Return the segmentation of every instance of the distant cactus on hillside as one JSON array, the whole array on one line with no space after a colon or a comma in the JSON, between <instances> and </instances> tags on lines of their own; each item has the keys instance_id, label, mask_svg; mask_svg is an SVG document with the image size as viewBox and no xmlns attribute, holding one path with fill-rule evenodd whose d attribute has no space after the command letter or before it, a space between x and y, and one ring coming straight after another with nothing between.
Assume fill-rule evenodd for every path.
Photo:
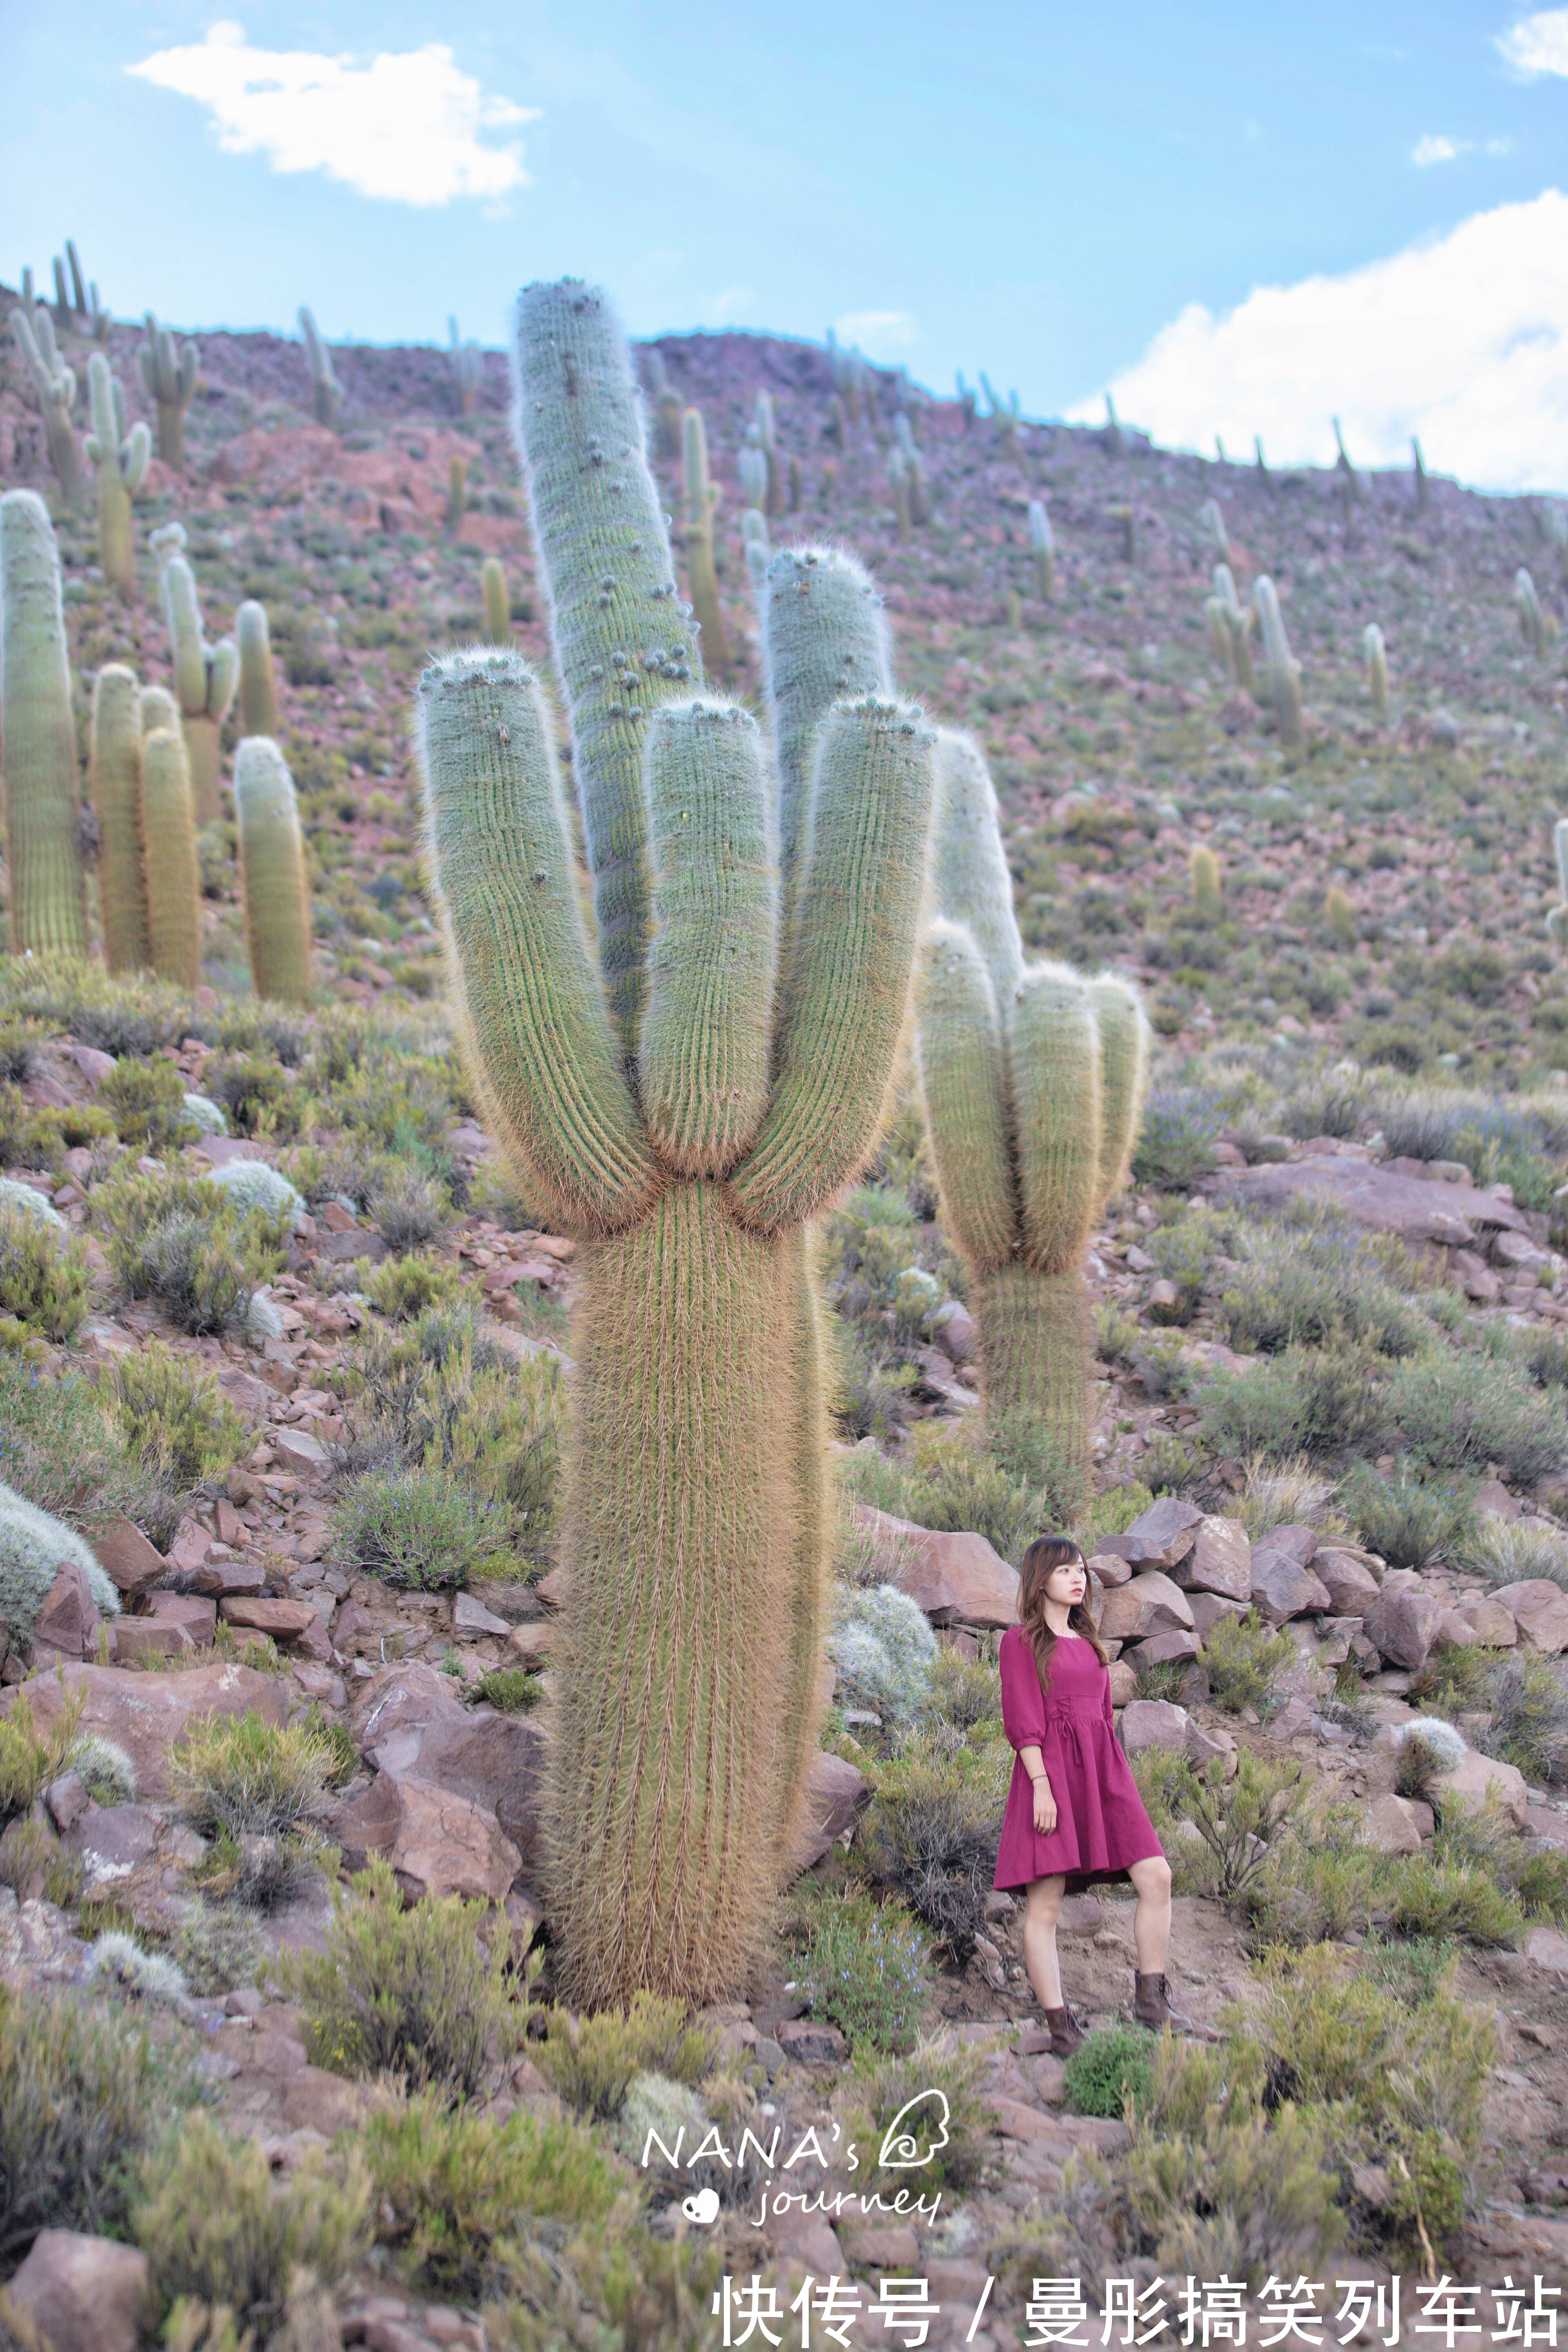
<instances>
[{"instance_id":1,"label":"distant cactus on hillside","mask_svg":"<svg viewBox=\"0 0 1568 2352\"><path fill-rule=\"evenodd\" d=\"M43 421L49 459L68 505L84 503L88 484L82 457L70 419L78 388L75 373L60 358L48 312L25 301L11 311L11 330L26 367Z\"/></svg>"},{"instance_id":2,"label":"distant cactus on hillside","mask_svg":"<svg viewBox=\"0 0 1568 2352\"><path fill-rule=\"evenodd\" d=\"M127 599L133 593L135 578L132 501L144 482L151 456L151 436L144 421L127 426L123 389L102 352L94 352L89 361L89 381L92 429L85 449L97 472L100 559L105 578Z\"/></svg>"},{"instance_id":3,"label":"distant cactus on hillside","mask_svg":"<svg viewBox=\"0 0 1568 2352\"><path fill-rule=\"evenodd\" d=\"M333 370L330 353L317 329L312 313L308 306L300 306L298 316L310 375L313 414L318 424L330 427L335 426L342 397L342 390Z\"/></svg>"},{"instance_id":4,"label":"distant cactus on hillside","mask_svg":"<svg viewBox=\"0 0 1568 2352\"><path fill-rule=\"evenodd\" d=\"M151 311L144 318L146 340L138 355L144 388L155 405L159 457L177 471L184 470L184 424L185 414L194 395L199 370L199 352L195 341L187 341L177 355L172 332L161 326Z\"/></svg>"}]
</instances>

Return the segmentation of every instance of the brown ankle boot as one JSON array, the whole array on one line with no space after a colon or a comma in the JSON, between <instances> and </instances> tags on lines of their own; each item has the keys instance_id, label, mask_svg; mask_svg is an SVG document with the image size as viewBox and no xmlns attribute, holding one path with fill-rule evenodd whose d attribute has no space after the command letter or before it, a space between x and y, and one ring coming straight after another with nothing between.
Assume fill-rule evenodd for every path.
<instances>
[{"instance_id":1,"label":"brown ankle boot","mask_svg":"<svg viewBox=\"0 0 1568 2352\"><path fill-rule=\"evenodd\" d=\"M1067 2058L1080 2046L1085 2037L1082 2029L1070 2006L1064 2002L1062 2006L1042 2011L1050 2032L1050 2054L1061 2058Z\"/></svg>"},{"instance_id":2,"label":"brown ankle boot","mask_svg":"<svg viewBox=\"0 0 1568 2352\"><path fill-rule=\"evenodd\" d=\"M1135 1970L1134 2020L1159 2033L1167 2022L1175 2033L1192 2033L1192 2021L1172 2008L1168 1997L1168 1982L1164 1972L1145 1973Z\"/></svg>"}]
</instances>

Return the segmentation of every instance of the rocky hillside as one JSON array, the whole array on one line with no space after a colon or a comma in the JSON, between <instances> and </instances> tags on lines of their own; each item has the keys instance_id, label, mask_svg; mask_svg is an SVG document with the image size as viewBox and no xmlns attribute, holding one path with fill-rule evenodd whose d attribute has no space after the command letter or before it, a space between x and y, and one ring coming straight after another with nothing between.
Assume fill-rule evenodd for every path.
<instances>
[{"instance_id":1,"label":"rocky hillside","mask_svg":"<svg viewBox=\"0 0 1568 2352\"><path fill-rule=\"evenodd\" d=\"M486 353L471 412L439 352L335 352L342 412L318 425L301 348L268 336L204 336L181 473L154 458L136 509L137 594L105 583L89 515L60 506L16 348L0 346L0 482L48 493L62 553L79 726L103 662L171 679L150 530L180 520L212 639L247 596L267 604L307 848L318 1001L289 1013L250 994L229 809L202 834L203 967L194 992L33 958L0 964L0 2258L16 2342L75 2346L234 2343L216 2305L278 2347L716 2343L715 2294L850 2283L874 2341L888 2278L927 2282L931 2344L1022 2342L1036 2279L1199 2278L1342 2280L1567 2281L1568 1349L1568 992L1544 925L1563 741L1557 514L1404 476L1266 472L940 403L874 373L857 419L822 350L721 334L658 345L675 398L703 409L717 482L721 612L738 690L760 687L738 466L759 391L772 397L779 494L772 541L835 537L874 569L893 625L900 685L985 746L1029 947L1140 979L1162 1045L1134 1171L1087 1256L1098 1360L1092 1493L981 1432L965 1274L943 1231L913 1082L873 1170L823 1228L844 1501L817 1820L753 1980L709 2013L579 2019L556 2001L537 1861L560 1563L552 1545L574 1259L507 1174L453 1045L419 850L407 709L425 654L479 633L483 558L504 562L516 642L548 673L548 627L510 451L503 360ZM1196 2032L1162 2055L1129 2021L1134 1961L1126 1888L1072 1899L1061 1921L1064 1990L1095 2030L1068 2066L1047 2055L1012 1899L989 1892L1008 1771L994 1663L1026 1541L1070 1515L1082 1530L1121 1738L1177 1875L1170 1987ZM1248 635L1249 693L1205 610L1222 544L1240 599L1268 573L1300 671L1300 742ZM905 2101L935 2086L949 2103L951 2141L859 2212L869 2151ZM679 2174L639 2159L683 2124L721 2147ZM111 328L105 346L140 415L139 331ZM1370 621L1385 638L1390 708L1373 709L1362 643ZM1049 513L1055 593L1044 597L1029 503ZM1541 635L1521 628L1518 568L1531 570ZM16 2086L65 2086L49 2117Z\"/></svg>"}]
</instances>

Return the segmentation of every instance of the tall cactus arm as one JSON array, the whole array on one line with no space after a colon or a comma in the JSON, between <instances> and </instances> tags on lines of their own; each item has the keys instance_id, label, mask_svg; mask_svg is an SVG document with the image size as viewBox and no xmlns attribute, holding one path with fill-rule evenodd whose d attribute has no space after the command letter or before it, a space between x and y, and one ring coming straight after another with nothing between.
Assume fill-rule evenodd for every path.
<instances>
[{"instance_id":1,"label":"tall cactus arm","mask_svg":"<svg viewBox=\"0 0 1568 2352\"><path fill-rule=\"evenodd\" d=\"M78 761L58 548L43 500L31 490L16 489L0 496L0 735L5 750L5 832L12 950L86 955L89 946L84 882L78 837Z\"/></svg>"},{"instance_id":2,"label":"tall cactus arm","mask_svg":"<svg viewBox=\"0 0 1568 2352\"><path fill-rule=\"evenodd\" d=\"M1086 1247L1101 1205L1103 1112L1100 1054L1094 1002L1081 978L1064 966L1044 962L1026 970L1012 1011L1009 1053L1017 1139L1023 1255L1031 1267L1052 1275L1068 1270Z\"/></svg>"},{"instance_id":3,"label":"tall cactus arm","mask_svg":"<svg viewBox=\"0 0 1568 2352\"><path fill-rule=\"evenodd\" d=\"M1015 1257L1019 1239L1018 1203L1011 1153L1010 1118L1002 1032L992 979L973 935L963 925L938 919L928 926L916 995L921 1078L945 1228L963 1260L976 1269L998 1268Z\"/></svg>"},{"instance_id":4,"label":"tall cactus arm","mask_svg":"<svg viewBox=\"0 0 1568 2352\"><path fill-rule=\"evenodd\" d=\"M1099 1032L1101 1088L1101 1132L1097 1212L1126 1184L1147 1097L1149 1079L1151 1030L1136 986L1119 973L1103 973L1089 982L1089 992Z\"/></svg>"},{"instance_id":5,"label":"tall cactus arm","mask_svg":"<svg viewBox=\"0 0 1568 2352\"><path fill-rule=\"evenodd\" d=\"M777 859L770 835L770 783L759 727L738 704L695 700L665 706L651 719L647 754L653 928L639 1054L643 1110L652 1139L668 1164L685 1176L718 1176L731 1167L756 1137L768 1103L778 930Z\"/></svg>"},{"instance_id":6,"label":"tall cactus arm","mask_svg":"<svg viewBox=\"0 0 1568 2352\"><path fill-rule=\"evenodd\" d=\"M428 852L447 938L451 977L499 1131L551 1220L578 1233L608 1233L629 1223L645 1210L658 1187L654 1164L606 1013L579 911L566 814L549 728L537 682L520 655L479 647L457 652L426 669L420 681L416 726L425 791Z\"/></svg>"},{"instance_id":7,"label":"tall cactus arm","mask_svg":"<svg viewBox=\"0 0 1568 2352\"><path fill-rule=\"evenodd\" d=\"M787 918L797 895L797 872L806 824L814 734L834 700L866 694L889 698L893 691L888 635L879 596L868 574L855 558L824 545L784 550L772 560L765 577L763 631L768 699L778 768L781 874Z\"/></svg>"},{"instance_id":8,"label":"tall cactus arm","mask_svg":"<svg viewBox=\"0 0 1568 2352\"><path fill-rule=\"evenodd\" d=\"M987 765L973 738L956 730L942 729L936 737L937 826L934 863L934 900L939 915L969 929L988 967L997 1005L1010 1003L1022 977L1025 957L1014 909L1012 877L1001 840L996 793Z\"/></svg>"},{"instance_id":9,"label":"tall cactus arm","mask_svg":"<svg viewBox=\"0 0 1568 2352\"><path fill-rule=\"evenodd\" d=\"M833 707L819 731L798 928L793 946L773 1099L756 1145L731 1179L731 1202L741 1218L764 1231L816 1215L859 1171L879 1131L907 1017L920 927L924 913L934 788L934 736L916 706L868 698Z\"/></svg>"},{"instance_id":10,"label":"tall cactus arm","mask_svg":"<svg viewBox=\"0 0 1568 2352\"><path fill-rule=\"evenodd\" d=\"M574 769L594 890L600 969L625 1052L634 1049L641 1002L647 889L643 762L646 711L701 682L701 667L676 593L669 543L657 490L645 457L642 418L625 340L602 293L569 281L527 288L519 299L514 358L515 424L551 612L557 666L567 693L573 733Z\"/></svg>"},{"instance_id":11,"label":"tall cactus arm","mask_svg":"<svg viewBox=\"0 0 1568 2352\"><path fill-rule=\"evenodd\" d=\"M142 733L135 672L123 664L109 663L100 667L94 684L91 710L90 786L99 828L99 892L106 964L115 973L145 968L150 961L141 808Z\"/></svg>"}]
</instances>

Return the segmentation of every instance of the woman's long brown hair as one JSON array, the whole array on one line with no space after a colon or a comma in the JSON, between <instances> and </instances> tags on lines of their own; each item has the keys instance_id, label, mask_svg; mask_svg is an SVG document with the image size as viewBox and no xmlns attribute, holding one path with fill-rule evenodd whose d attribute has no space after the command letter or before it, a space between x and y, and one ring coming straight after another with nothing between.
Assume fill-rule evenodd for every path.
<instances>
[{"instance_id":1,"label":"woman's long brown hair","mask_svg":"<svg viewBox=\"0 0 1568 2352\"><path fill-rule=\"evenodd\" d=\"M1068 1610L1068 1628L1089 1643L1102 1665L1109 1666L1109 1658L1088 1605L1087 1562L1079 1546L1069 1538L1045 1535L1033 1540L1024 1553L1020 1572L1019 1621L1033 1651L1042 1691L1048 1691L1050 1664L1058 1638L1050 1626L1045 1613L1045 1587L1053 1571L1076 1560L1084 1564L1086 1574L1085 1599Z\"/></svg>"}]
</instances>

